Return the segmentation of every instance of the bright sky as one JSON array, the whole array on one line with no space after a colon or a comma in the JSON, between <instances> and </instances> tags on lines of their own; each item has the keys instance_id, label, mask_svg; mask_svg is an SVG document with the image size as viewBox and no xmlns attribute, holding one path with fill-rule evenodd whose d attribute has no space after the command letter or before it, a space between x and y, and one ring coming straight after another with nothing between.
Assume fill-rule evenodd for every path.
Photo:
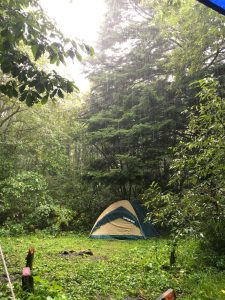
<instances>
[{"instance_id":1,"label":"bright sky","mask_svg":"<svg viewBox=\"0 0 225 300\"><path fill-rule=\"evenodd\" d=\"M106 7L105 6L104 0L40 0L40 3L45 11L46 11L50 18L54 19L59 29L68 37L73 38L77 40L81 40L90 45L95 46L98 37L98 33L100 28L101 23L103 20ZM83 77L81 65L77 63L75 64L69 63L66 68L63 68L64 75L68 76L74 80L77 84L81 91L86 91L88 88L88 80Z\"/></svg>"}]
</instances>

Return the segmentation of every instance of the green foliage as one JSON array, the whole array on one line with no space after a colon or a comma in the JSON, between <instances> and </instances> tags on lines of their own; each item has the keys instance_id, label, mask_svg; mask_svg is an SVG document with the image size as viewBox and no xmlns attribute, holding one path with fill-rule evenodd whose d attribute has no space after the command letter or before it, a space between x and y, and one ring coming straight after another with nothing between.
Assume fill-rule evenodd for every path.
<instances>
[{"instance_id":1,"label":"green foliage","mask_svg":"<svg viewBox=\"0 0 225 300\"><path fill-rule=\"evenodd\" d=\"M102 185L95 185L89 184L89 179L88 181L84 181L80 174L76 174L76 176L67 180L66 185L64 191L67 199L65 200L66 206L70 208L74 212L75 216L72 223L70 223L68 227L70 230L74 230L83 232L90 231L99 214L101 212L105 209L107 205L111 204L114 200L113 196L110 189Z\"/></svg>"},{"instance_id":2,"label":"green foliage","mask_svg":"<svg viewBox=\"0 0 225 300\"><path fill-rule=\"evenodd\" d=\"M50 282L45 279L43 279L38 276L34 276L34 283L35 289L34 293L29 293L22 291L21 287L18 284L17 288L18 292L17 293L17 299L20 300L66 300L70 299L62 292L62 287L53 282L50 283Z\"/></svg>"},{"instance_id":3,"label":"green foliage","mask_svg":"<svg viewBox=\"0 0 225 300\"><path fill-rule=\"evenodd\" d=\"M13 1L3 0L0 6L0 33L1 37L0 48L0 63L2 73L8 76L8 80L0 85L0 92L10 98L14 97L19 99L20 102L25 102L28 107L40 102L43 104L49 99L55 99L55 97L64 98L64 93L70 93L78 90L74 83L62 77L54 71L52 72L47 72L39 68L36 63L39 58L45 54L48 56L50 63L58 65L61 63L65 63L65 59L68 58L81 60L81 56L80 52L85 52L93 56L93 49L89 46L85 44L80 44L70 39L66 38L62 34L48 18L39 4L36 0L29 1L25 0L19 1ZM31 56L28 51L21 50L21 45L25 45L25 49L29 49L32 54Z\"/></svg>"},{"instance_id":4,"label":"green foliage","mask_svg":"<svg viewBox=\"0 0 225 300\"><path fill-rule=\"evenodd\" d=\"M12 175L16 163L16 159L15 152L16 148L15 145L10 143L4 142L5 143L0 143L0 180L3 180Z\"/></svg>"},{"instance_id":5,"label":"green foliage","mask_svg":"<svg viewBox=\"0 0 225 300\"><path fill-rule=\"evenodd\" d=\"M127 5L121 3L116 5L114 1L108 1L108 16L105 21L105 26L109 26L109 30L101 35L100 42L101 50L94 60L90 63L90 78L93 83L92 93L88 99L86 117L88 136L88 144L92 151L89 163L86 168L86 177L95 184L99 182L106 186L113 186L111 190L115 198L136 198L147 186L150 181L158 180L164 188L168 178L168 168L170 153L169 147L175 145L176 136L175 129L180 128L182 119L179 114L183 108L183 104L175 98L175 93L170 88L170 83L161 62L171 45L161 37L157 26L138 17L136 12L131 4ZM125 50L123 48L125 43L133 45ZM118 48L118 56L114 52L114 48ZM127 20L125 27L123 19Z\"/></svg>"},{"instance_id":6,"label":"green foliage","mask_svg":"<svg viewBox=\"0 0 225 300\"><path fill-rule=\"evenodd\" d=\"M45 72L38 64L41 58L55 64L64 63L66 58L77 58L80 62L82 50L93 55L93 49L65 38L46 17L37 1L4 1L0 4L0 60L2 73L0 87L3 95L0 100L0 203L1 207L0 216L5 232L9 234L19 234L25 229L47 228L54 232L64 229L88 230L102 209L118 198L137 198L146 190L143 197L151 212L150 218L156 221L163 230L173 230L177 237L191 232L200 235L220 250L224 241L224 163L224 115L223 93L224 87L224 18L195 1L142 1L150 7L142 13L150 13L151 17L146 20L142 15L136 1L128 2L107 0L108 9L95 60L87 62L89 76L92 82L92 92L86 96L85 110L72 103L66 94L76 90L74 84L60 77L54 72ZM199 80L213 73L220 85ZM59 101L42 106L50 100L66 98L68 102ZM175 158L170 169L173 156L172 148L179 142L175 150ZM188 85L196 79L201 85ZM37 102L41 102L30 110L26 108ZM78 111L82 120L78 123ZM173 177L168 185L171 172ZM195 97L198 90L203 90ZM194 103L194 109L189 110Z\"/></svg>"},{"instance_id":7,"label":"green foliage","mask_svg":"<svg viewBox=\"0 0 225 300\"><path fill-rule=\"evenodd\" d=\"M32 110L22 107L23 111L5 123L0 132L0 163L2 167L1 173L1 184L5 186L11 183L12 178L16 178L21 174L25 172L38 174L42 177L46 184L45 191L49 198L46 202L40 202L38 206L30 213L26 214L26 218L18 218L14 221L10 219L6 222L7 218L13 218L12 213L7 206L13 208L15 200L16 202L14 211L17 212L17 207L26 211L34 199L28 195L25 202L23 198L27 196L19 192L17 199L12 201L8 191L1 203L3 208L1 211L1 223L4 224L4 234L16 234L21 232L21 230L34 230L45 227L54 232L76 228L76 230L89 230L100 210L105 207L104 198L112 200L103 193L100 197L98 191L101 188L91 188L89 184L83 182L81 176L83 167L86 161L87 151L84 145L83 130L83 125L78 123L77 118L77 113L79 109L79 105L69 98L66 102L56 104L48 103L46 106L36 105ZM11 188L11 193L15 192L17 188L14 184ZM22 222L22 226L17 225L19 221ZM24 204L20 206L21 201Z\"/></svg>"},{"instance_id":8,"label":"green foliage","mask_svg":"<svg viewBox=\"0 0 225 300\"><path fill-rule=\"evenodd\" d=\"M208 264L212 253L206 254L202 252L197 241L190 239L181 242L178 248L177 266L167 271L162 266L168 264L168 257L170 249L167 239L153 239L145 241L119 241L91 240L84 236L69 235L53 237L42 234L33 236L23 236L15 238L1 238L1 242L13 281L16 285L15 290L16 296L20 296L21 274L21 269L24 265L24 258L28 248L31 244L36 248L33 271L35 276L35 293L32 299L36 300L41 299L63 299L62 294L64 294L66 299L76 300L105 299L121 300L127 298L138 298L156 299L162 292L171 287L175 289L178 298L187 300L194 299L215 299L222 300L224 296L224 270ZM78 252L85 249L92 249L94 256L61 255L64 250ZM9 291L6 287L6 280L2 279L0 288L1 298L9 296ZM22 299L26 299L23 295Z\"/></svg>"},{"instance_id":9,"label":"green foliage","mask_svg":"<svg viewBox=\"0 0 225 300\"><path fill-rule=\"evenodd\" d=\"M41 175L34 172L24 172L8 178L0 183L1 187L0 200L1 198L1 214L2 216L1 221L3 224L5 220L16 222L25 220L31 214L42 204L51 202L52 201L47 191L47 184L45 180Z\"/></svg>"},{"instance_id":10,"label":"green foliage","mask_svg":"<svg viewBox=\"0 0 225 300\"><path fill-rule=\"evenodd\" d=\"M189 124L184 136L175 149L175 157L172 164L173 175L170 181L170 188L174 189L175 193L162 193L157 185L152 184L145 194L144 198L148 206L153 210L152 217L156 219L161 223L166 223L177 235L187 233L196 233L201 237L205 244L218 251L223 252L225 245L225 237L224 233L225 219L224 182L225 184L224 169L224 114L225 108L224 100L220 94L220 84L211 78L209 78L198 82L201 89L197 96L200 100L199 105L193 107L189 113Z\"/></svg>"},{"instance_id":11,"label":"green foliage","mask_svg":"<svg viewBox=\"0 0 225 300\"><path fill-rule=\"evenodd\" d=\"M38 207L27 219L27 224L28 228L32 226L32 229L49 229L53 232L58 232L62 230L66 230L69 225L72 221L75 216L75 213L65 207L55 205L51 204L43 204Z\"/></svg>"},{"instance_id":12,"label":"green foliage","mask_svg":"<svg viewBox=\"0 0 225 300\"><path fill-rule=\"evenodd\" d=\"M172 193L167 191L163 193L160 187L156 182L152 182L149 187L142 196L142 200L147 208L149 212L147 215L147 219L154 223L162 232L169 231L174 233L176 237L181 237L184 232L187 232L186 223L187 222L186 218L186 213L184 218L186 221L182 221L180 215L181 211L177 209L177 204L178 200L176 195ZM182 209L186 209L185 203L183 204ZM182 211L183 217L185 212Z\"/></svg>"},{"instance_id":13,"label":"green foliage","mask_svg":"<svg viewBox=\"0 0 225 300\"><path fill-rule=\"evenodd\" d=\"M44 230L49 232L53 234L56 234L62 231L71 230L69 229L79 228L79 231L83 229L85 223L85 229L88 229L87 220L90 221L84 214L84 216L80 215L78 219L75 212L63 206L56 205L51 203L46 204L40 204L34 211L29 214L25 215L22 220L17 220L11 219L9 214L2 212L2 221L6 220L0 229L0 234L3 236L17 236L22 234L25 232L34 232L40 230Z\"/></svg>"},{"instance_id":14,"label":"green foliage","mask_svg":"<svg viewBox=\"0 0 225 300\"><path fill-rule=\"evenodd\" d=\"M175 5L168 6L168 1L154 1L156 15L155 18L155 22L160 22L160 29L165 39L171 42L172 50L168 52L164 61L166 69L168 69L174 77L173 79L176 86L177 92L187 89L188 81L203 78L208 75L206 74L214 73L219 66L221 67L221 60L224 56L223 49L223 40L225 33L223 25L223 17L219 14L194 0L190 0L188 1L169 1ZM161 9L166 9L162 19Z\"/></svg>"},{"instance_id":15,"label":"green foliage","mask_svg":"<svg viewBox=\"0 0 225 300\"><path fill-rule=\"evenodd\" d=\"M189 139L181 140L176 149L176 157L173 164L174 175L171 180L171 183L181 187L183 190L183 198L188 202L190 207L192 206L192 217L199 225L197 228L202 231L211 246L219 250L225 248L225 238L224 234L225 216L224 187L225 178L224 175L224 113L225 109L224 100L221 96L219 83L214 81L212 77L198 82L201 89L198 95L200 98L200 102L199 106L193 108L189 115L189 125L186 131L186 135Z\"/></svg>"},{"instance_id":16,"label":"green foliage","mask_svg":"<svg viewBox=\"0 0 225 300\"><path fill-rule=\"evenodd\" d=\"M112 192L116 197L136 198L145 190L150 182L157 181L165 191L170 174L169 166L172 158L171 147L175 146L179 138L184 132L187 122L187 115L180 113L195 103L194 95L199 88L188 89L190 83L212 73L222 77L222 67L224 59L223 43L225 34L223 23L223 17L195 1L189 1L143 1L151 10L152 17L148 20L139 16L135 19L137 12L132 5L117 4L113 1L108 1L108 16L105 20L105 26L108 30L101 34L99 51L95 59L88 64L89 76L93 84L92 91L87 102L87 108L86 119L88 135L88 144L92 151L89 161L86 166L86 177L95 184L99 182L107 186L113 185Z\"/></svg>"}]
</instances>

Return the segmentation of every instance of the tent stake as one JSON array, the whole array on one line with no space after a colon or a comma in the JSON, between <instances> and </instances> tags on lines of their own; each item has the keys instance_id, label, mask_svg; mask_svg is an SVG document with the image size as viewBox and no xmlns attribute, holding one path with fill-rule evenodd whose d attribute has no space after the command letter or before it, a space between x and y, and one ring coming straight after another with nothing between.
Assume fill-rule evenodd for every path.
<instances>
[{"instance_id":1,"label":"tent stake","mask_svg":"<svg viewBox=\"0 0 225 300\"><path fill-rule=\"evenodd\" d=\"M13 286L11 282L9 274L5 260L4 255L0 244L0 253L2 260L5 271L8 281L10 289L12 295L12 299L15 300L16 300L13 288Z\"/></svg>"}]
</instances>

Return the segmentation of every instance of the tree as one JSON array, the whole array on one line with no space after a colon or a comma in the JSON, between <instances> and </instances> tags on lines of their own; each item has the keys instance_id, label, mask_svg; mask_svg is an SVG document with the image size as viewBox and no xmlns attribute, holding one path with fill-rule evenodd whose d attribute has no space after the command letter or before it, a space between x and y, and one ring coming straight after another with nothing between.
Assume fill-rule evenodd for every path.
<instances>
[{"instance_id":1,"label":"tree","mask_svg":"<svg viewBox=\"0 0 225 300\"><path fill-rule=\"evenodd\" d=\"M100 52L96 54L90 74L93 86L88 105L87 121L88 125L88 134L90 138L90 144L96 156L92 156L87 170L86 179L112 187L115 197L123 197L128 198L137 197L151 181L158 180L162 186L166 185L169 173L168 167L170 152L169 147L176 144L176 130L182 128L183 122L181 112L184 108L183 104L171 88L170 78L171 74L162 63L163 58L171 48L171 42L160 35L159 27L140 16L131 4L126 1L114 7L114 1L108 1L109 13L104 28L107 28L100 41ZM148 11L150 16L152 11Z\"/></svg>"},{"instance_id":2,"label":"tree","mask_svg":"<svg viewBox=\"0 0 225 300\"><path fill-rule=\"evenodd\" d=\"M180 90L183 92L187 91L188 83L201 78L207 77L208 74L215 74L216 77L222 75L224 56L224 40L225 32L223 24L224 22L224 17L194 0L187 1L153 1L149 2L149 6L155 9L155 21L159 26L161 33L164 37L164 39L171 42L171 49L166 54L164 58L164 66L168 69L173 77L173 81L178 91ZM168 11L162 15L162 11ZM169 6L167 2L171 2ZM171 5L173 3L177 5Z\"/></svg>"},{"instance_id":3,"label":"tree","mask_svg":"<svg viewBox=\"0 0 225 300\"><path fill-rule=\"evenodd\" d=\"M3 81L1 81L0 90L2 93L10 98L14 97L30 106L39 102L45 103L50 99L57 97L64 98L64 93L70 93L79 90L74 83L62 77L54 71L53 72L45 71L36 65L36 61L44 54L48 56L50 63L55 64L65 63L65 58L69 58L81 60L81 50L93 55L93 49L85 44L79 44L72 40L64 37L63 35L47 17L43 11L37 0L30 1L26 0L17 1L13 0L3 0L0 5L0 30L1 34L0 47L0 62Z\"/></svg>"},{"instance_id":4,"label":"tree","mask_svg":"<svg viewBox=\"0 0 225 300\"><path fill-rule=\"evenodd\" d=\"M195 1L190 1L169 5L163 1L153 1L149 2L148 10L150 18L146 19L139 15L128 0L115 5L115 1L108 1L109 11L104 26L104 32L99 43L100 51L96 50L96 58L88 70L93 86L87 105L86 121L90 148L92 152L83 174L88 182L109 187L115 198L136 198L148 187L151 182L157 181L163 192L168 189L168 182L171 173L170 164L173 158L171 148L176 145L180 137L186 137L186 130L188 119L185 110L198 103L200 98L194 96L199 90L198 86L189 87L192 82L214 74L223 84L224 54L224 18L213 11L208 9ZM174 199L174 207L177 205ZM167 8L169 13L165 13Z\"/></svg>"},{"instance_id":5,"label":"tree","mask_svg":"<svg viewBox=\"0 0 225 300\"><path fill-rule=\"evenodd\" d=\"M173 175L170 180L170 191L163 194L157 186L151 186L144 196L146 202L153 212L151 215L158 223L168 226L177 234L181 235L189 233L195 234L204 238L204 242L214 249L222 252L225 246L225 237L224 233L225 219L225 193L224 186L225 182L224 169L224 152L225 120L224 118L225 106L224 98L220 95L221 87L219 83L212 78L197 81L201 89L197 96L199 97L200 101L199 105L193 106L188 115L189 123L185 135L180 141L175 149L175 156L171 167L173 171Z\"/></svg>"},{"instance_id":6,"label":"tree","mask_svg":"<svg viewBox=\"0 0 225 300\"><path fill-rule=\"evenodd\" d=\"M224 227L225 223L225 203L224 199L225 193L224 186L225 182L224 169L224 149L225 123L224 116L225 108L224 99L220 92L221 86L211 78L199 82L201 89L198 95L200 98L200 106L194 107L189 116L189 125L186 134L189 138L186 140L181 140L176 149L176 157L173 164L174 174L170 182L177 185L182 189L183 197L188 205L193 207L191 216L195 224L194 228L202 232L213 248L222 249L225 245Z\"/></svg>"},{"instance_id":7,"label":"tree","mask_svg":"<svg viewBox=\"0 0 225 300\"><path fill-rule=\"evenodd\" d=\"M1 212L1 221L5 224L5 228L9 227L14 231L16 230L15 221L13 221L14 214L18 213L17 221L20 230L25 229L45 228L47 227L55 230L71 228L84 229L90 229L90 225L96 219L100 202L107 197L99 194L99 188L93 188L83 180L81 176L89 149L85 149L83 133L84 130L83 125L78 122L79 103L73 101L73 96L67 97L65 101L59 102L54 104L50 102L45 105L37 104L31 110L22 103L23 110L18 114L16 118L11 118L9 124L0 131L0 163L1 167L0 178L1 189L3 192L0 197L2 207ZM41 202L31 211L30 207L33 200L28 188L35 189L35 179L41 178L45 183L45 191L48 196L49 201ZM36 191L38 197L42 195L42 191ZM28 181L29 176L34 178L33 182ZM25 189L27 196L22 192ZM15 198L14 192L18 194ZM18 210L17 205L21 206ZM23 218L19 217L22 213Z\"/></svg>"}]
</instances>

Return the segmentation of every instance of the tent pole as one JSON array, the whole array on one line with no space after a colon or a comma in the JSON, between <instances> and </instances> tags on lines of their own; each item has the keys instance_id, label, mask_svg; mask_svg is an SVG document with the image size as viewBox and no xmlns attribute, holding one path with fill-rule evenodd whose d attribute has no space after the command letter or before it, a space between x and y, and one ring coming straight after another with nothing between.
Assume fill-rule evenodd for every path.
<instances>
[{"instance_id":1,"label":"tent pole","mask_svg":"<svg viewBox=\"0 0 225 300\"><path fill-rule=\"evenodd\" d=\"M15 300L16 300L14 292L12 283L11 282L9 274L5 260L4 255L0 244L0 253L2 260L6 275L7 276L8 282L12 296L12 299Z\"/></svg>"}]
</instances>

